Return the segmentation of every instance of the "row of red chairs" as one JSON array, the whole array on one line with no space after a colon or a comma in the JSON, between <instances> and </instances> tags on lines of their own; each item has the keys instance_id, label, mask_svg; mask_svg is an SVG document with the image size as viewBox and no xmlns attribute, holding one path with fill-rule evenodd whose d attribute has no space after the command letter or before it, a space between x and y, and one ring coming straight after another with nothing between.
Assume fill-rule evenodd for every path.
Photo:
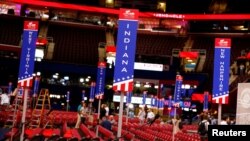
<instances>
[{"instance_id":1,"label":"row of red chairs","mask_svg":"<svg viewBox=\"0 0 250 141\"><path fill-rule=\"evenodd\" d=\"M97 125L96 131L97 129L98 132L98 136L100 136L105 140L115 140L116 137L114 136L113 132L105 128L100 125Z\"/></svg>"},{"instance_id":2,"label":"row of red chairs","mask_svg":"<svg viewBox=\"0 0 250 141\"><path fill-rule=\"evenodd\" d=\"M87 138L96 138L97 137L95 132L91 131L86 125L82 124L80 126L81 131L84 133Z\"/></svg>"},{"instance_id":3,"label":"row of red chairs","mask_svg":"<svg viewBox=\"0 0 250 141\"><path fill-rule=\"evenodd\" d=\"M148 133L141 129L142 130L134 129L136 128L131 128L130 130L135 136L137 138L141 140L148 141L155 141L157 138L153 135Z\"/></svg>"},{"instance_id":4,"label":"row of red chairs","mask_svg":"<svg viewBox=\"0 0 250 141\"><path fill-rule=\"evenodd\" d=\"M167 140L172 140L172 132L164 132L158 131L151 129L146 129L145 132L146 132L153 135L158 139L156 140L169 141Z\"/></svg>"},{"instance_id":5,"label":"row of red chairs","mask_svg":"<svg viewBox=\"0 0 250 141\"><path fill-rule=\"evenodd\" d=\"M175 137L176 138L182 141L200 141L200 137L199 134L195 133L197 134L190 134L182 132L180 132L176 134Z\"/></svg>"},{"instance_id":6,"label":"row of red chairs","mask_svg":"<svg viewBox=\"0 0 250 141\"><path fill-rule=\"evenodd\" d=\"M130 132L126 130L122 129L121 132L121 138L125 138L127 140L134 140L135 135ZM117 126L113 126L112 129L113 133L116 134L117 134L118 130L118 127Z\"/></svg>"}]
</instances>

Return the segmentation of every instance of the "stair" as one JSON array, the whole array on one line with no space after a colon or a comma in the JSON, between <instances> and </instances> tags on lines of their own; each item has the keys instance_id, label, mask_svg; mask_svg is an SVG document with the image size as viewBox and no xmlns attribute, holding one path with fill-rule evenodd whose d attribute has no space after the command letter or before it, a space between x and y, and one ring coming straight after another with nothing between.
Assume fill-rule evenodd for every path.
<instances>
[{"instance_id":1,"label":"stair","mask_svg":"<svg viewBox=\"0 0 250 141\"><path fill-rule=\"evenodd\" d=\"M47 118L47 114L51 109L49 93L49 90L47 89L41 89L40 93L37 99L35 107L32 112L31 120L29 124L29 127L32 128L40 128L43 124Z\"/></svg>"}]
</instances>

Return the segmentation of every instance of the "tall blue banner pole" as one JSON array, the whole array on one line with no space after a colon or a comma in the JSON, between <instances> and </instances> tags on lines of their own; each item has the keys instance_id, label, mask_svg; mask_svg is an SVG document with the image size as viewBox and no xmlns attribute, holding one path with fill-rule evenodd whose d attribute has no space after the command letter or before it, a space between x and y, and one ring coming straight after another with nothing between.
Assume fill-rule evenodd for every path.
<instances>
[{"instance_id":1,"label":"tall blue banner pole","mask_svg":"<svg viewBox=\"0 0 250 141\"><path fill-rule=\"evenodd\" d=\"M97 78L96 86L95 95L97 96L95 96L98 100L98 120L100 116L100 114L101 100L103 99L104 95L105 80L106 74L106 62L98 62Z\"/></svg>"},{"instance_id":2,"label":"tall blue banner pole","mask_svg":"<svg viewBox=\"0 0 250 141\"><path fill-rule=\"evenodd\" d=\"M222 105L223 104L228 104L229 98L229 77L230 63L230 59L231 39L229 38L215 38L215 43L214 62L213 82L212 102L213 103L217 103L218 105L218 121L219 125L221 121Z\"/></svg>"},{"instance_id":3,"label":"tall blue banner pole","mask_svg":"<svg viewBox=\"0 0 250 141\"><path fill-rule=\"evenodd\" d=\"M36 76L35 79L33 93L33 101L32 99L33 107L32 107L34 110L36 102L39 89L40 76Z\"/></svg>"},{"instance_id":4,"label":"tall blue banner pole","mask_svg":"<svg viewBox=\"0 0 250 141\"><path fill-rule=\"evenodd\" d=\"M203 110L204 112L208 112L208 103L209 93L210 92L206 91L204 92L204 96L203 100L204 98L203 103Z\"/></svg>"},{"instance_id":5,"label":"tall blue banner pole","mask_svg":"<svg viewBox=\"0 0 250 141\"><path fill-rule=\"evenodd\" d=\"M170 94L168 101L168 106L169 118L171 117L171 113L172 105L172 96Z\"/></svg>"},{"instance_id":6,"label":"tall blue banner pole","mask_svg":"<svg viewBox=\"0 0 250 141\"><path fill-rule=\"evenodd\" d=\"M179 107L180 102L181 92L182 83L183 79L181 75L176 75L176 81L174 95L174 117L176 120L176 108Z\"/></svg>"},{"instance_id":7,"label":"tall blue banner pole","mask_svg":"<svg viewBox=\"0 0 250 141\"><path fill-rule=\"evenodd\" d=\"M139 10L133 9L125 9L121 8L119 14L118 26L117 43L116 56L114 73L113 86L113 90L119 92L121 95L121 97L119 109L119 115L118 124L117 139L121 138L122 120L123 114L124 94L127 92L131 92L133 91L134 71L134 65L136 46L136 41L138 26L138 22Z\"/></svg>"},{"instance_id":8,"label":"tall blue banner pole","mask_svg":"<svg viewBox=\"0 0 250 141\"><path fill-rule=\"evenodd\" d=\"M176 108L179 107L180 103L181 91L182 83L183 79L181 75L176 75L176 81L174 95L174 120L176 120L176 111L177 113L176 109L177 110ZM176 140L175 139L175 132L176 132L174 127L173 125L173 132L172 141ZM172 124L174 125L174 123Z\"/></svg>"},{"instance_id":9,"label":"tall blue banner pole","mask_svg":"<svg viewBox=\"0 0 250 141\"><path fill-rule=\"evenodd\" d=\"M67 101L66 111L69 111L69 103L70 97L70 93L71 92L67 91L67 96L66 103Z\"/></svg>"},{"instance_id":10,"label":"tall blue banner pole","mask_svg":"<svg viewBox=\"0 0 250 141\"><path fill-rule=\"evenodd\" d=\"M22 48L20 62L19 68L18 83L18 88L24 87L24 93L23 110L21 122L22 130L20 138L21 141L23 141L24 137L25 126L25 122L27 106L27 100L29 92L29 90L32 86L33 82L33 77L32 75L34 71L35 50L38 31L38 21L24 21L24 28L23 35Z\"/></svg>"}]
</instances>

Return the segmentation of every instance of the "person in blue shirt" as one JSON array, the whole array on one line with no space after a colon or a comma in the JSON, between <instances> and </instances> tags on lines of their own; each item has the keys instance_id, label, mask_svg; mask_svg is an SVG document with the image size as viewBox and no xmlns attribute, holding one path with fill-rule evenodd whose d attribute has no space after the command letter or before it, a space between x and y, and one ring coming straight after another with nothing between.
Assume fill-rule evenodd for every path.
<instances>
[{"instance_id":1,"label":"person in blue shirt","mask_svg":"<svg viewBox=\"0 0 250 141\"><path fill-rule=\"evenodd\" d=\"M100 125L105 128L109 130L110 132L112 129L112 123L108 120L106 116L103 116L102 119L102 121Z\"/></svg>"}]
</instances>

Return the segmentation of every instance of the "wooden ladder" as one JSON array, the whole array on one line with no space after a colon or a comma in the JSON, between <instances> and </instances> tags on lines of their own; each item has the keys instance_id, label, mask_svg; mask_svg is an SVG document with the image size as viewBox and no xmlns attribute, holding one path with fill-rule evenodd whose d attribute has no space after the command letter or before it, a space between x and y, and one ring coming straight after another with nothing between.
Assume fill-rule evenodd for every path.
<instances>
[{"instance_id":1,"label":"wooden ladder","mask_svg":"<svg viewBox=\"0 0 250 141\"><path fill-rule=\"evenodd\" d=\"M42 125L44 121L44 119L46 119L47 114L51 109L49 93L49 90L47 89L41 89L40 93L37 99L35 107L32 112L31 121L30 120L29 127L32 128L40 128Z\"/></svg>"},{"instance_id":2,"label":"wooden ladder","mask_svg":"<svg viewBox=\"0 0 250 141\"><path fill-rule=\"evenodd\" d=\"M12 109L11 110L9 114L8 113L8 117L4 125L5 128L12 128L16 126L17 124L17 120L19 116L20 118L22 108L21 110L21 108L23 103L23 99L22 96L16 95L15 98Z\"/></svg>"}]
</instances>

